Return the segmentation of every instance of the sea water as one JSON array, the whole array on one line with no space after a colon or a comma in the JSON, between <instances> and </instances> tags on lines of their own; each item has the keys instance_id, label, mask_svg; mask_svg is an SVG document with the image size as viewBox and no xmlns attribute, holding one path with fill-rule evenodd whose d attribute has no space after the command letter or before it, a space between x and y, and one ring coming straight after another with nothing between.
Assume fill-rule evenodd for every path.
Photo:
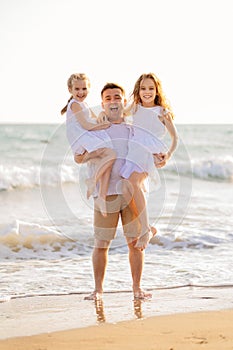
<instances>
[{"instance_id":1,"label":"sea water","mask_svg":"<svg viewBox=\"0 0 233 350\"><path fill-rule=\"evenodd\" d=\"M86 199L85 187L86 165L75 165L66 137L64 125L31 125L1 124L0 129L0 148L1 152L0 167L0 301L27 296L79 293L89 293L93 288L93 279L91 259L93 244L93 201ZM158 228L158 233L146 249L145 264L143 275L143 288L150 290L188 285L207 286L233 286L233 153L233 125L177 125L179 136L179 147L167 166L159 170L161 182L160 187L150 191L148 202L150 221ZM130 291L132 285L128 259L128 251L122 231L119 224L116 237L111 246L104 291Z\"/></svg>"}]
</instances>

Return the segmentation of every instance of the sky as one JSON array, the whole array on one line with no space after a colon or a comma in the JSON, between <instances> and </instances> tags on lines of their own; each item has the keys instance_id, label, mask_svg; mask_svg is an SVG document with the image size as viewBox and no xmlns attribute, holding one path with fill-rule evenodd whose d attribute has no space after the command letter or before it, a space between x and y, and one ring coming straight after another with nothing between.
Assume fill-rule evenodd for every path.
<instances>
[{"instance_id":1,"label":"sky","mask_svg":"<svg viewBox=\"0 0 233 350\"><path fill-rule=\"evenodd\" d=\"M233 117L232 101L233 69L233 47L232 43L233 23L232 19L233 1L227 0L107 0L0 0L0 123L63 123L65 118L60 115L60 110L66 103L70 95L67 89L67 79L73 73L84 72L90 77L91 89L86 101L91 108L101 104L100 92L105 82L116 82L125 88L128 98L138 77L143 73L154 72L162 82L164 91L173 109L176 123L232 123Z\"/></svg>"}]
</instances>

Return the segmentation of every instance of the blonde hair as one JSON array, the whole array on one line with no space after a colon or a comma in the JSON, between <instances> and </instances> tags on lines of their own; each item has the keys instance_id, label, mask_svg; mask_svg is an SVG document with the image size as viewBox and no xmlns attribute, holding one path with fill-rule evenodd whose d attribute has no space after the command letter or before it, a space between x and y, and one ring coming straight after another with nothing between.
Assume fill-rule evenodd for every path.
<instances>
[{"instance_id":1,"label":"blonde hair","mask_svg":"<svg viewBox=\"0 0 233 350\"><path fill-rule=\"evenodd\" d=\"M76 74L72 74L67 81L67 84L68 90L72 89L73 82L79 80L83 80L88 82L88 86L90 87L90 81L88 77L83 73L74 73ZM71 96L68 101L66 105L61 111L61 115L64 115L62 114L66 113L69 102L72 100L73 96Z\"/></svg>"},{"instance_id":2,"label":"blonde hair","mask_svg":"<svg viewBox=\"0 0 233 350\"><path fill-rule=\"evenodd\" d=\"M155 105L161 106L162 107L167 110L169 110L169 114L171 115L172 119L174 119L174 115L171 109L170 103L167 100L163 91L161 82L158 78L154 73L150 73L146 74L142 74L138 79L135 84L134 89L131 95L132 99L133 97L133 102L135 106L137 109L137 105L142 102L140 96L140 90L141 82L146 79L150 79L154 82L156 90L156 95L154 101Z\"/></svg>"}]
</instances>

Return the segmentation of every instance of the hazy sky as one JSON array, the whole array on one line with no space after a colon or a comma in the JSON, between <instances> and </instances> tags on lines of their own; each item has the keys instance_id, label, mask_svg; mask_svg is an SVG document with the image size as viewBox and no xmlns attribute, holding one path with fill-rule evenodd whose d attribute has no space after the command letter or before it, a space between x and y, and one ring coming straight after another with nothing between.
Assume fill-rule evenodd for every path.
<instances>
[{"instance_id":1,"label":"hazy sky","mask_svg":"<svg viewBox=\"0 0 233 350\"><path fill-rule=\"evenodd\" d=\"M161 79L165 93L170 101L176 116L176 123L232 123L233 117L232 107L233 57L232 39L233 27L233 0L133 0L81 0L0 0L0 102L0 122L62 122L65 118L60 116L60 109L65 105L69 95L66 84L68 77L74 72L85 72L90 78L92 85L90 94L87 101L90 106L100 105L100 90L107 81L113 81L125 87L128 96L132 90L134 83L141 74L152 71Z\"/></svg>"}]
</instances>

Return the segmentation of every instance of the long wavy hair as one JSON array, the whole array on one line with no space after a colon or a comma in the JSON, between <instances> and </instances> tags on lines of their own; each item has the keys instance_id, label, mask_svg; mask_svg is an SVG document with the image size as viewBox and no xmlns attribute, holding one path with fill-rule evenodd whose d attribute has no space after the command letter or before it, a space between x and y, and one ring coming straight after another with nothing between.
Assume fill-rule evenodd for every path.
<instances>
[{"instance_id":1,"label":"long wavy hair","mask_svg":"<svg viewBox=\"0 0 233 350\"><path fill-rule=\"evenodd\" d=\"M135 84L133 92L132 91L131 97L135 106L137 109L137 105L142 103L139 92L140 92L140 87L143 80L147 79L151 79L154 83L156 90L156 95L154 101L155 105L156 105L160 106L169 111L170 116L171 114L172 119L174 119L174 115L171 108L170 104L165 95L163 91L161 82L158 78L154 73L149 73L145 74L142 74L138 79Z\"/></svg>"},{"instance_id":2,"label":"long wavy hair","mask_svg":"<svg viewBox=\"0 0 233 350\"><path fill-rule=\"evenodd\" d=\"M67 84L68 90L72 89L73 82L79 80L83 80L88 82L88 86L90 87L90 81L88 77L83 73L74 73L76 74L72 74L67 81ZM61 115L64 115L62 114L66 113L67 109L69 103L73 97L74 96L71 96L68 101L65 107L63 107L61 111Z\"/></svg>"}]
</instances>

